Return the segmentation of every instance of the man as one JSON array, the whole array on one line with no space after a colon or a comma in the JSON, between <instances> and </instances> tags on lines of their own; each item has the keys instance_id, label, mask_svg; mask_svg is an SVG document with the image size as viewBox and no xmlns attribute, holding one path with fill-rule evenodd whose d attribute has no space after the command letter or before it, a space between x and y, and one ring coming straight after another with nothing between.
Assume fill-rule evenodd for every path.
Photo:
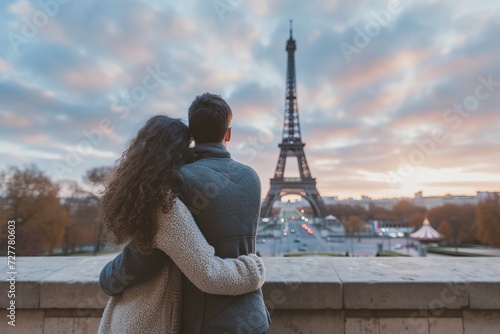
<instances>
[{"instance_id":1,"label":"man","mask_svg":"<svg viewBox=\"0 0 500 334\"><path fill-rule=\"evenodd\" d=\"M189 127L195 143L193 150L193 162L182 167L179 173L180 197L192 213L201 231L207 240L215 249L215 254L223 258L235 258L243 254L255 253L255 240L260 207L261 190L259 178L253 169L233 160L225 147L231 136L232 111L225 101L218 95L206 93L196 98L189 109ZM198 289L184 277L182 333L220 334L224 333L261 334L269 327L270 319L260 289L248 294L237 296L223 296L206 294ZM161 267L164 254L158 251L149 256L142 255L127 246L122 254L106 266L101 273L100 284L104 291L111 295L119 294L122 290L144 281L153 276ZM117 286L117 277L126 275L125 283Z\"/></svg>"}]
</instances>

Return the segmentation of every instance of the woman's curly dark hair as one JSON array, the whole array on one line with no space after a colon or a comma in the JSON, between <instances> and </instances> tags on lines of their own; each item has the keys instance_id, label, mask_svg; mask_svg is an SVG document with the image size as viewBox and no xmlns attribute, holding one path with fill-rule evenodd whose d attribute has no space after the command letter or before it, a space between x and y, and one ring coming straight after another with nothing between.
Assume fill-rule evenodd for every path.
<instances>
[{"instance_id":1,"label":"woman's curly dark hair","mask_svg":"<svg viewBox=\"0 0 500 334\"><path fill-rule=\"evenodd\" d=\"M190 134L187 126L180 120L161 115L157 115L150 118L131 142L128 148L116 162L114 170L104 191L100 207L100 218L104 225L112 242L118 244L133 240L138 251L144 254L150 254L153 249L153 240L158 230L157 213L160 207L166 213L170 210L178 191L176 174L179 168L184 164L189 150Z\"/></svg>"}]
</instances>

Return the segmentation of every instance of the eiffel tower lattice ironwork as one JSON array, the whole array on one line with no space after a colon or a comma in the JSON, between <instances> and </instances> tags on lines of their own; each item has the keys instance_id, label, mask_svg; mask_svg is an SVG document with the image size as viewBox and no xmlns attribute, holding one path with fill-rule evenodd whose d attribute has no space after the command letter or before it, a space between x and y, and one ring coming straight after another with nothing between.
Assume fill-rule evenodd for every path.
<instances>
[{"instance_id":1,"label":"eiffel tower lattice ironwork","mask_svg":"<svg viewBox=\"0 0 500 334\"><path fill-rule=\"evenodd\" d=\"M304 150L305 143L302 142L300 129L297 100L295 65L294 55L296 48L296 43L293 37L292 21L290 21L290 37L287 42L286 49L288 54L286 95L284 124L282 141L279 145L280 153L274 177L270 181L270 189L262 204L261 211L261 217L269 217L271 214L273 203L285 195L294 194L299 195L306 199L311 205L315 216L320 217L325 217L328 213L327 209L316 187L316 179L312 177L305 155ZM288 157L297 157L300 177L296 178L288 178L284 177L285 164Z\"/></svg>"}]
</instances>

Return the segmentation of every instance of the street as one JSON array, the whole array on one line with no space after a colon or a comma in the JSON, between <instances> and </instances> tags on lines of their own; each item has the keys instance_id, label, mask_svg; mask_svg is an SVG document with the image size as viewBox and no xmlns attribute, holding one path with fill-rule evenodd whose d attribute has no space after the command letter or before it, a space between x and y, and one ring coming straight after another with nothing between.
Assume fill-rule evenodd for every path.
<instances>
[{"instance_id":1,"label":"street","mask_svg":"<svg viewBox=\"0 0 500 334\"><path fill-rule=\"evenodd\" d=\"M301 220L287 220L281 224L273 225L269 225L261 228L257 240L257 251L263 256L282 256L287 253L307 252L308 253L336 253L345 255L347 253L351 256L375 256L379 249L379 244L382 244L383 251L391 250L399 253L403 255L418 256L418 251L412 247L406 247L413 242L405 238L377 237L356 237L334 238L334 240L326 240L321 237L322 231L318 226L311 225ZM306 228L302 227L304 223ZM326 231L322 232L324 236ZM433 256L431 253L427 256ZM311 233L306 229L310 229Z\"/></svg>"}]
</instances>

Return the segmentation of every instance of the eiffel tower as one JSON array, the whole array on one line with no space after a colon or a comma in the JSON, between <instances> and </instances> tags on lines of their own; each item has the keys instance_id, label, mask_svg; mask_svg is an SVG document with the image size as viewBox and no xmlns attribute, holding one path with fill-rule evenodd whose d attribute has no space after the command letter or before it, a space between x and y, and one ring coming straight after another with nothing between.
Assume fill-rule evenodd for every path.
<instances>
[{"instance_id":1,"label":"eiffel tower","mask_svg":"<svg viewBox=\"0 0 500 334\"><path fill-rule=\"evenodd\" d=\"M293 32L292 21L290 21L290 37L287 42L286 49L288 54L287 75L287 81L284 122L282 142L279 145L280 153L274 177L270 181L270 189L262 204L261 211L261 217L269 217L271 214L273 203L285 195L294 194L299 195L306 199L310 204L316 217L324 217L329 214L325 205L316 187L316 179L312 177L305 155L304 150L305 143L302 142L300 128L298 112L294 55L296 48L296 43L293 37ZM300 177L296 178L286 178L283 176L287 157L297 157Z\"/></svg>"}]
</instances>

